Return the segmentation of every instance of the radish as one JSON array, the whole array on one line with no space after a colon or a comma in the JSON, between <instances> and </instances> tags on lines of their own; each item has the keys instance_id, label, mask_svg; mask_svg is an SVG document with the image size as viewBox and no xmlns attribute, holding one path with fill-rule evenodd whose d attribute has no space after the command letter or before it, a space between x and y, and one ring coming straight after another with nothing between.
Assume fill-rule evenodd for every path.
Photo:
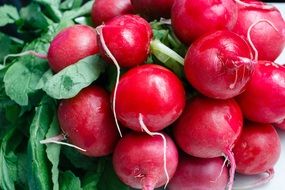
<instances>
[{"instance_id":1,"label":"radish","mask_svg":"<svg viewBox=\"0 0 285 190\"><path fill-rule=\"evenodd\" d=\"M237 6L235 2L231 0L218 0L220 1L212 0L203 1L183 0L175 0L172 9L171 16L172 26L176 35L183 43L188 44L192 43L196 39L202 35L209 32L226 29L232 29L236 23L237 17Z\"/></svg>"},{"instance_id":2,"label":"radish","mask_svg":"<svg viewBox=\"0 0 285 190\"><path fill-rule=\"evenodd\" d=\"M109 94L105 90L100 87L96 86L89 86L81 91L78 95L73 98L61 101L58 108L58 119L62 130L66 136L69 141L74 145L83 149L87 151L83 152L83 154L96 157L108 155L113 152L114 149L119 137L117 133L115 124L109 101Z\"/></svg>"},{"instance_id":3,"label":"radish","mask_svg":"<svg viewBox=\"0 0 285 190\"><path fill-rule=\"evenodd\" d=\"M254 185L260 185L266 183L271 179L274 172L273 168L277 161L280 155L280 140L278 135L276 131L272 125L268 124L263 124L247 122L244 127L240 137L237 141L233 150L235 157L237 167L236 171L242 174L250 175L263 173L266 172L270 175L267 178L263 179Z\"/></svg>"},{"instance_id":4,"label":"radish","mask_svg":"<svg viewBox=\"0 0 285 190\"><path fill-rule=\"evenodd\" d=\"M193 156L204 158L212 158L224 155L229 159L231 166L230 171L229 188L231 190L235 171L235 161L231 151L233 146L241 131L243 123L243 119L241 111L237 103L233 99L223 100L219 100L202 97L197 97L190 101L189 101L183 113L174 126L174 136L177 143L184 152Z\"/></svg>"},{"instance_id":5,"label":"radish","mask_svg":"<svg viewBox=\"0 0 285 190\"><path fill-rule=\"evenodd\" d=\"M254 23L260 20L264 20L264 19L269 21L273 24L275 28L274 28L269 24L264 22L262 23L258 23L252 30L252 41L256 48L259 54L259 59L262 60L274 61L281 53L285 45L285 23L278 9L272 6L267 5L262 2L258 1L251 1L244 4L241 4L238 6L239 8L238 18L236 24L232 30L232 31L237 33L245 38L247 37L247 32L250 26ZM277 31L274 29L277 28Z\"/></svg>"},{"instance_id":6,"label":"radish","mask_svg":"<svg viewBox=\"0 0 285 190\"><path fill-rule=\"evenodd\" d=\"M187 156L180 156L178 165L177 169L168 186L168 190L225 190L227 185L228 177L228 170L224 165L224 161L221 157L211 158L199 158Z\"/></svg>"},{"instance_id":7,"label":"radish","mask_svg":"<svg viewBox=\"0 0 285 190\"><path fill-rule=\"evenodd\" d=\"M117 16L123 15L125 14L129 14L133 13L133 8L131 4L130 0L98 0L94 1L91 12L91 16L94 24L97 26Z\"/></svg>"},{"instance_id":8,"label":"radish","mask_svg":"<svg viewBox=\"0 0 285 190\"><path fill-rule=\"evenodd\" d=\"M116 173L121 180L126 184L133 188L137 188L145 190L152 190L163 185L167 184L168 178L165 174L164 155L166 155L167 170L170 178L173 176L178 164L178 152L176 146L168 135L164 134L167 144L166 150L166 154L158 150L164 149L164 144L160 137L152 137L146 134L138 133L131 133L124 136L118 143L115 149L113 156L113 165Z\"/></svg>"},{"instance_id":9,"label":"radish","mask_svg":"<svg viewBox=\"0 0 285 190\"><path fill-rule=\"evenodd\" d=\"M116 103L116 113L119 121L125 126L136 131L142 131L142 127L138 120L141 113L145 124L150 131L159 131L173 123L182 113L185 103L185 92L182 84L176 75L169 70L161 66L152 64L147 64L133 68L124 74L121 78L118 85Z\"/></svg>"},{"instance_id":10,"label":"radish","mask_svg":"<svg viewBox=\"0 0 285 190\"><path fill-rule=\"evenodd\" d=\"M84 25L74 25L63 30L58 34L55 37L52 41L48 50L48 54L47 56L49 64L51 68L54 72L58 72L64 68L79 61L79 60L91 55L95 54L99 52L96 36L96 31L91 27Z\"/></svg>"},{"instance_id":11,"label":"radish","mask_svg":"<svg viewBox=\"0 0 285 190\"><path fill-rule=\"evenodd\" d=\"M276 123L282 121L285 117L285 67L281 66L269 61L259 61L257 65L254 73L252 76L252 78L246 88L245 92L238 96L237 100L241 108L243 113L246 118L252 121L263 123Z\"/></svg>"},{"instance_id":12,"label":"radish","mask_svg":"<svg viewBox=\"0 0 285 190\"><path fill-rule=\"evenodd\" d=\"M160 17L166 18L170 18L171 10L174 0L135 0L131 0L131 2L134 8L135 12L139 13L141 15L145 18L149 20L158 19L162 18Z\"/></svg>"},{"instance_id":13,"label":"radish","mask_svg":"<svg viewBox=\"0 0 285 190\"><path fill-rule=\"evenodd\" d=\"M135 15L124 15L112 19L104 25L100 26L97 30L99 34L99 49L102 56L110 57L110 53L112 54L118 63L122 67L130 67L138 65L143 63L146 61L149 51L150 47L150 43L152 36L152 30L150 25L147 21L140 17ZM107 49L111 52L106 52Z\"/></svg>"},{"instance_id":14,"label":"radish","mask_svg":"<svg viewBox=\"0 0 285 190\"><path fill-rule=\"evenodd\" d=\"M251 76L254 69L254 63L252 60L252 54L249 45L240 37L233 32L225 31L216 31L200 38L191 45L187 52L184 63L184 69L186 77L190 83L192 85L200 92L206 96L219 99L227 99L236 96L244 91L246 85L250 79Z\"/></svg>"}]
</instances>

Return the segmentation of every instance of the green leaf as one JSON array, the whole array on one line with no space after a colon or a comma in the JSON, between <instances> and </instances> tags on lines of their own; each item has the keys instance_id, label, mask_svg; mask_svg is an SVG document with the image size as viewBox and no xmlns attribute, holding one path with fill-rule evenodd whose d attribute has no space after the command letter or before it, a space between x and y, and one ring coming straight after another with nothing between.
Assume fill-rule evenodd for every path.
<instances>
[{"instance_id":1,"label":"green leaf","mask_svg":"<svg viewBox=\"0 0 285 190\"><path fill-rule=\"evenodd\" d=\"M59 182L58 184L59 176L59 172L58 168L60 155L60 150L61 146L57 144L46 144L47 148L46 149L47 156L52 165L51 174L52 174L53 190L59 190ZM46 138L48 138L53 137L58 135L60 131L58 124L57 118L55 117L54 117L49 129L47 133Z\"/></svg>"},{"instance_id":2,"label":"green leaf","mask_svg":"<svg viewBox=\"0 0 285 190\"><path fill-rule=\"evenodd\" d=\"M96 158L89 157L82 154L73 148L64 146L62 148L62 152L63 154L71 163L75 168L86 170L92 170L96 168Z\"/></svg>"},{"instance_id":3,"label":"green leaf","mask_svg":"<svg viewBox=\"0 0 285 190\"><path fill-rule=\"evenodd\" d=\"M100 58L98 54L93 56L90 56L81 60L75 64L69 66L62 70L58 73L49 79L43 88L44 91L50 96L56 99L64 99L71 98L78 94L82 89L88 86L98 78L100 74L104 71L105 65Z\"/></svg>"},{"instance_id":4,"label":"green leaf","mask_svg":"<svg viewBox=\"0 0 285 190\"><path fill-rule=\"evenodd\" d=\"M45 72L39 81L36 87L36 89L42 89L47 81L53 76L53 73L51 69L49 69L49 70Z\"/></svg>"},{"instance_id":5,"label":"green leaf","mask_svg":"<svg viewBox=\"0 0 285 190\"><path fill-rule=\"evenodd\" d=\"M69 11L64 12L62 20L66 19L74 19L74 18L90 14L91 12L92 6L94 2L93 0L89 0L89 1L85 3L85 4L78 8L73 9Z\"/></svg>"},{"instance_id":6,"label":"green leaf","mask_svg":"<svg viewBox=\"0 0 285 190\"><path fill-rule=\"evenodd\" d=\"M34 0L34 2L36 2L42 5L46 8L46 12L49 17L56 22L59 22L62 15L61 11L59 10L60 2L62 1L58 0Z\"/></svg>"},{"instance_id":7,"label":"green leaf","mask_svg":"<svg viewBox=\"0 0 285 190\"><path fill-rule=\"evenodd\" d=\"M17 10L16 7L14 7L10 5L4 5L0 7L0 26L4 26L8 24L12 24L13 23L19 19L19 15Z\"/></svg>"},{"instance_id":8,"label":"green leaf","mask_svg":"<svg viewBox=\"0 0 285 190\"><path fill-rule=\"evenodd\" d=\"M28 174L28 181L29 189L51 190L51 179L50 172L48 168L48 159L46 154L45 145L40 144L40 140L45 139L46 135L54 117L54 110L55 112L53 100L46 96L45 96L38 107L36 107L36 112L34 118L30 127L30 138L28 142L28 156L27 160Z\"/></svg>"},{"instance_id":9,"label":"green leaf","mask_svg":"<svg viewBox=\"0 0 285 190\"><path fill-rule=\"evenodd\" d=\"M1 164L0 171L0 185L1 189L7 190L11 190L15 189L14 182L16 180L17 174L17 158L13 151L9 145L9 140L10 142L13 137L19 137L16 133L16 127L12 127L11 129L7 131L5 135L1 141L0 158L0 166Z\"/></svg>"},{"instance_id":10,"label":"green leaf","mask_svg":"<svg viewBox=\"0 0 285 190\"><path fill-rule=\"evenodd\" d=\"M90 16L86 17L88 16L83 16L79 17L73 20L78 24L89 25L91 26L93 24L92 20Z\"/></svg>"},{"instance_id":11,"label":"green leaf","mask_svg":"<svg viewBox=\"0 0 285 190\"><path fill-rule=\"evenodd\" d=\"M44 30L48 28L49 24L39 5L35 3L32 3L27 6L22 8L20 11L20 16L23 22L22 27L21 25L21 30L26 30L24 29L31 30L40 29Z\"/></svg>"},{"instance_id":12,"label":"green leaf","mask_svg":"<svg viewBox=\"0 0 285 190\"><path fill-rule=\"evenodd\" d=\"M116 189L123 190L130 190L130 188L121 182L115 173L114 168L113 170L112 159L111 157L106 157L108 158L102 158L105 159L105 164L104 171L101 177L99 183L98 181L97 189L100 190L112 190Z\"/></svg>"},{"instance_id":13,"label":"green leaf","mask_svg":"<svg viewBox=\"0 0 285 190\"><path fill-rule=\"evenodd\" d=\"M84 0L66 0L60 4L60 9L65 10L71 9L78 8L80 7L83 1Z\"/></svg>"},{"instance_id":14,"label":"green leaf","mask_svg":"<svg viewBox=\"0 0 285 190\"><path fill-rule=\"evenodd\" d=\"M3 62L4 58L7 54L15 53L19 51L22 46L22 42L18 40L16 40L5 34L0 32L0 47L4 47L6 48L1 48L0 55L0 63ZM5 66L1 65L0 65L0 70Z\"/></svg>"},{"instance_id":15,"label":"green leaf","mask_svg":"<svg viewBox=\"0 0 285 190\"><path fill-rule=\"evenodd\" d=\"M81 187L81 183L79 178L74 175L71 171L66 171L62 173L61 173L59 182L60 184L60 190L79 190L83 189Z\"/></svg>"}]
</instances>

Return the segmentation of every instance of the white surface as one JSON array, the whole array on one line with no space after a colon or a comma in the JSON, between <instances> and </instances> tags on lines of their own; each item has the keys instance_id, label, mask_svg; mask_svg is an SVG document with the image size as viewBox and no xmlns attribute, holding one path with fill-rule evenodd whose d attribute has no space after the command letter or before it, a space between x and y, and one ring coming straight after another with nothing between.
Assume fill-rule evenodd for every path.
<instances>
[{"instance_id":1,"label":"white surface","mask_svg":"<svg viewBox=\"0 0 285 190\"><path fill-rule=\"evenodd\" d=\"M281 154L279 160L275 166L274 168L275 172L273 179L267 184L251 190L285 190L285 130L278 130L279 135L281 140L282 147L281 148ZM256 177L252 177L246 176L246 178L244 177L237 177L236 182L235 180L235 185L249 184L253 181L256 180ZM285 18L285 3L274 3L275 6L278 7L281 12L282 12L283 18ZM279 57L275 62L281 64L285 64L285 48L282 53Z\"/></svg>"}]
</instances>

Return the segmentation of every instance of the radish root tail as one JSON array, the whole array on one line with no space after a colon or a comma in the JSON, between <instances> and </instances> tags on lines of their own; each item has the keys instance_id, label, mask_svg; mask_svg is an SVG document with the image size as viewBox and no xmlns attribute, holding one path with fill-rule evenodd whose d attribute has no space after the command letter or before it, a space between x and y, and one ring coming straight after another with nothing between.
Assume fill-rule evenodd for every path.
<instances>
[{"instance_id":1,"label":"radish root tail","mask_svg":"<svg viewBox=\"0 0 285 190\"><path fill-rule=\"evenodd\" d=\"M116 99L118 86L120 75L120 67L116 59L110 51L105 42L102 30L104 26L103 25L96 27L96 31L100 38L100 41L104 50L106 53L110 58L113 62L116 67L117 73L115 85L114 90L113 98L112 103L112 107L115 121L120 137L122 137L122 133L118 122L116 111Z\"/></svg>"},{"instance_id":2,"label":"radish root tail","mask_svg":"<svg viewBox=\"0 0 285 190\"><path fill-rule=\"evenodd\" d=\"M28 55L32 55L41 59L47 59L47 55L46 54L42 54L31 50L23 52L16 54L10 54L4 57L3 64L4 65L6 65L7 59L13 57L19 57Z\"/></svg>"},{"instance_id":3,"label":"radish root tail","mask_svg":"<svg viewBox=\"0 0 285 190\"><path fill-rule=\"evenodd\" d=\"M273 168L268 170L267 169L266 173L269 174L264 177L262 177L252 184L247 185L238 187L233 187L234 190L248 190L253 189L257 187L261 186L268 183L274 176L274 170Z\"/></svg>"},{"instance_id":4,"label":"radish root tail","mask_svg":"<svg viewBox=\"0 0 285 190\"><path fill-rule=\"evenodd\" d=\"M266 19L261 19L257 21L251 25L248 29L247 34L247 38L250 45L253 50L255 55L254 57L254 61L258 61L258 52L256 48L251 39L251 32L253 27L262 22L265 22L272 26L273 29L277 32L279 32L279 30L275 27L273 23Z\"/></svg>"},{"instance_id":5,"label":"radish root tail","mask_svg":"<svg viewBox=\"0 0 285 190\"><path fill-rule=\"evenodd\" d=\"M40 144L48 144L52 143L62 145L68 146L79 150L85 152L86 152L86 150L77 146L75 146L75 145L63 142L62 141L66 140L66 138L64 134L60 134L60 135L48 138L49 139L42 140L41 139Z\"/></svg>"},{"instance_id":6,"label":"radish root tail","mask_svg":"<svg viewBox=\"0 0 285 190\"><path fill-rule=\"evenodd\" d=\"M139 123L141 127L148 135L153 136L160 136L163 140L163 156L164 170L166 178L166 182L164 188L165 190L168 184L170 179L169 176L167 169L167 161L166 157L167 153L166 154L167 145L165 136L161 133L157 132L153 132L149 131L147 127L144 123L143 121L143 117L141 113L139 115Z\"/></svg>"},{"instance_id":7,"label":"radish root tail","mask_svg":"<svg viewBox=\"0 0 285 190\"><path fill-rule=\"evenodd\" d=\"M228 190L232 190L234 179L235 172L236 168L236 164L235 159L233 155L233 153L230 148L228 148L225 153L225 155L229 161L230 165L229 175Z\"/></svg>"}]
</instances>

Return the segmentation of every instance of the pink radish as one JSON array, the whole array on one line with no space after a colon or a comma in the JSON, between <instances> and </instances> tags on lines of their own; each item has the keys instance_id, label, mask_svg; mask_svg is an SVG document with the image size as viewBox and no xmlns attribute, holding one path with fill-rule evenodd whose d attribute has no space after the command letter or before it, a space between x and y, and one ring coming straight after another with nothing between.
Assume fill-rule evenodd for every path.
<instances>
[{"instance_id":1,"label":"pink radish","mask_svg":"<svg viewBox=\"0 0 285 190\"><path fill-rule=\"evenodd\" d=\"M263 184L268 182L273 176L274 172L273 168L277 161L280 155L280 140L278 135L276 131L272 125L268 124L263 124L247 122L244 127L240 137L237 141L233 150L235 157L237 167L236 171L242 174L250 175L263 173L266 172L270 175L264 179L262 179L254 185L255 186Z\"/></svg>"},{"instance_id":2,"label":"pink radish","mask_svg":"<svg viewBox=\"0 0 285 190\"><path fill-rule=\"evenodd\" d=\"M174 0L135 0L131 0L131 2L134 8L135 12L139 13L141 15L145 18L149 20L158 19L162 18L160 17L166 18L170 18L171 10Z\"/></svg>"},{"instance_id":3,"label":"pink radish","mask_svg":"<svg viewBox=\"0 0 285 190\"><path fill-rule=\"evenodd\" d=\"M269 61L259 61L257 65L254 73L249 83L246 88L245 92L238 96L237 100L241 108L243 113L246 118L252 121L263 123L274 123L282 121L285 117L285 67L275 64Z\"/></svg>"},{"instance_id":4,"label":"pink radish","mask_svg":"<svg viewBox=\"0 0 285 190\"><path fill-rule=\"evenodd\" d=\"M164 67L152 64L147 64L133 68L122 76L118 85L116 104L116 111L118 119L124 126L136 131L142 131L141 125L138 120L140 113L142 116L145 124L150 131L159 131L173 123L182 113L185 103L185 92L182 83L174 73Z\"/></svg>"},{"instance_id":5,"label":"pink radish","mask_svg":"<svg viewBox=\"0 0 285 190\"><path fill-rule=\"evenodd\" d=\"M219 100L202 97L197 97L190 101L189 101L182 115L178 120L174 127L174 136L177 143L184 152L193 156L204 158L210 158L219 157L225 155L229 159L231 166L230 170L229 189L233 188L232 187L235 170L235 161L231 151L233 146L241 131L243 123L243 119L241 111L238 105L233 99L223 100Z\"/></svg>"},{"instance_id":6,"label":"pink radish","mask_svg":"<svg viewBox=\"0 0 285 190\"><path fill-rule=\"evenodd\" d=\"M209 97L220 99L227 99L236 96L244 91L246 85L250 79L251 76L254 69L254 63L252 60L252 54L249 46L245 41L233 32L225 31L216 31L200 38L193 43L188 50L185 59L184 68L185 74L189 82L201 93Z\"/></svg>"},{"instance_id":7,"label":"pink radish","mask_svg":"<svg viewBox=\"0 0 285 190\"><path fill-rule=\"evenodd\" d=\"M167 182L167 176L165 176L164 155L166 156L167 170L170 179L173 176L178 164L178 152L176 146L168 135L164 134L167 143L166 152L165 154L160 150L164 149L164 143L160 137L152 137L146 134L138 133L131 133L124 136L118 143L115 149L113 156L113 162L114 168L116 173L123 182L133 188L137 188L145 190L152 190L155 188L165 185Z\"/></svg>"},{"instance_id":8,"label":"pink radish","mask_svg":"<svg viewBox=\"0 0 285 190\"><path fill-rule=\"evenodd\" d=\"M227 185L228 177L228 169L224 166L224 161L221 157L211 158L199 158L188 156L180 156L178 165L177 169L168 186L168 190L225 190Z\"/></svg>"},{"instance_id":9,"label":"pink radish","mask_svg":"<svg viewBox=\"0 0 285 190\"><path fill-rule=\"evenodd\" d=\"M273 24L275 28L274 28L269 24L264 22L256 24L252 30L252 41L257 50L259 54L259 59L262 60L274 61L278 57L282 51L285 45L285 23L278 9L272 6L267 5L262 2L258 1L251 1L246 3L246 5L241 4L237 7L239 7L239 12L237 22L232 31L237 33L245 38L247 37L247 32L250 26L260 20L267 20ZM274 29L277 28L277 31Z\"/></svg>"},{"instance_id":10,"label":"pink radish","mask_svg":"<svg viewBox=\"0 0 285 190\"><path fill-rule=\"evenodd\" d=\"M171 19L173 28L175 33L182 42L186 44L190 44L196 39L206 33L226 29L232 29L236 23L237 17L237 6L235 2L231 0L218 0L220 1L212 0L203 1L183 0L175 0L172 8Z\"/></svg>"},{"instance_id":11,"label":"pink radish","mask_svg":"<svg viewBox=\"0 0 285 190\"><path fill-rule=\"evenodd\" d=\"M58 110L58 119L62 130L66 136L69 142L87 151L81 153L91 156L96 156L94 157L104 156L112 153L117 142L119 137L117 133L115 124L109 101L109 94L105 90L100 87L95 86L91 86L82 90L78 95L73 98L61 101Z\"/></svg>"},{"instance_id":12,"label":"pink radish","mask_svg":"<svg viewBox=\"0 0 285 190\"><path fill-rule=\"evenodd\" d=\"M125 14L129 14L133 13L133 8L131 4L130 0L95 0L93 4L91 14L93 22L96 26L97 26L117 16L123 15Z\"/></svg>"},{"instance_id":13,"label":"pink radish","mask_svg":"<svg viewBox=\"0 0 285 190\"><path fill-rule=\"evenodd\" d=\"M96 30L91 27L83 25L74 25L63 30L58 34L56 36L52 41L49 48L47 57L51 68L54 72L58 72L64 68L70 65L75 63L81 59L99 52L97 43L96 34Z\"/></svg>"}]
</instances>

